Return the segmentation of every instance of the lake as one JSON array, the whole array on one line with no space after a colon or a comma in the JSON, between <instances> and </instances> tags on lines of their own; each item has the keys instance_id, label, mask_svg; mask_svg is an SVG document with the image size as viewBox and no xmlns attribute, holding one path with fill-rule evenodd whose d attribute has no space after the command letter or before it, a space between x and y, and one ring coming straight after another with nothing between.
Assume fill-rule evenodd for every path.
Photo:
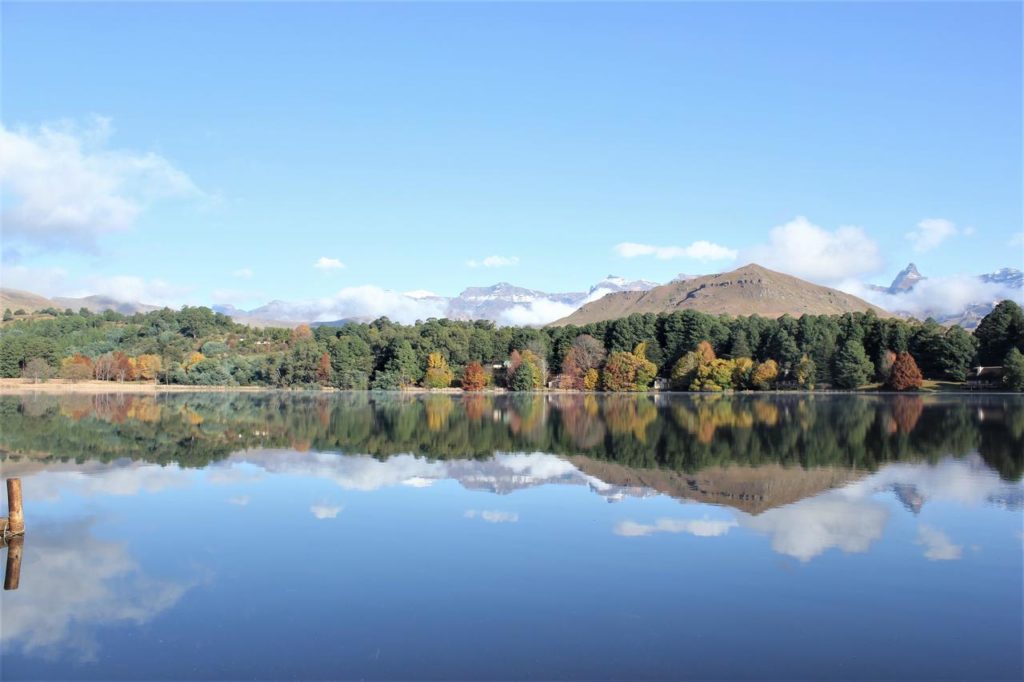
<instances>
[{"instance_id":1,"label":"lake","mask_svg":"<svg viewBox=\"0 0 1024 682\"><path fill-rule=\"evenodd\" d=\"M144 395L0 396L0 467L4 476L22 478L27 526L18 590L2 592L2 679L971 679L1020 679L1024 673L1022 642L1024 400L1014 396L403 395L399 394L200 393Z\"/></svg>"}]
</instances>

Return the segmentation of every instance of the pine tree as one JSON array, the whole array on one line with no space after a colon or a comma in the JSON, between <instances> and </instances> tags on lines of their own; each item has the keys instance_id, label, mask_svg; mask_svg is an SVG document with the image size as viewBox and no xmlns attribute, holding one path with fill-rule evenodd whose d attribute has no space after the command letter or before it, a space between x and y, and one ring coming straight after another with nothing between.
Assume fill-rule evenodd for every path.
<instances>
[{"instance_id":1,"label":"pine tree","mask_svg":"<svg viewBox=\"0 0 1024 682\"><path fill-rule=\"evenodd\" d=\"M850 339L845 342L836 355L833 376L836 385L842 388L855 389L862 385L866 384L874 371L874 366L864 350L862 343L855 339Z\"/></svg>"}]
</instances>

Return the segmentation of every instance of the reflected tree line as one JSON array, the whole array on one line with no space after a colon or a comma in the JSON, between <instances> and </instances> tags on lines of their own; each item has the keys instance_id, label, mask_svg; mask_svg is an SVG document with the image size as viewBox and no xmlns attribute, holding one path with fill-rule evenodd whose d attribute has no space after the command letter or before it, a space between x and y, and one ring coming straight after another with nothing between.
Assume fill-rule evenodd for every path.
<instances>
[{"instance_id":1,"label":"reflected tree line","mask_svg":"<svg viewBox=\"0 0 1024 682\"><path fill-rule=\"evenodd\" d=\"M129 459L197 468L251 448L284 448L370 455L381 459L406 452L437 459L488 458L497 452L544 452L609 460L624 466L694 472L710 466L779 464L804 467L835 466L872 470L889 461L929 461L976 452L1005 479L1019 480L1024 468L1024 401L1012 396L982 395L950 399L939 396L674 395L416 395L390 393L314 394L209 394L12 396L0 397L0 446L2 457L70 461Z\"/></svg>"}]
</instances>

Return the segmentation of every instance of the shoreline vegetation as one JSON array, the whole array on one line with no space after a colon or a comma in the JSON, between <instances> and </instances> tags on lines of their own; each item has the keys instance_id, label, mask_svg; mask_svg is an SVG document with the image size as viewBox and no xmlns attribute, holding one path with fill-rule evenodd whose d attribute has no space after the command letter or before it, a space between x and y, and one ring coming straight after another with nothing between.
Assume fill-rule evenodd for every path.
<instances>
[{"instance_id":1,"label":"shoreline vegetation","mask_svg":"<svg viewBox=\"0 0 1024 682\"><path fill-rule=\"evenodd\" d=\"M164 384L155 382L133 381L116 382L96 380L77 381L55 378L42 382L21 378L0 378L0 395L17 395L34 393L71 394L237 393L297 393L304 392L320 394L364 392L397 393L412 395L460 395L468 393L495 395L513 393L508 388L491 386L471 392L460 387L428 388L415 386L398 389L343 389L327 386L293 387L218 385ZM758 390L695 391L670 389L637 391L589 391L581 389L545 388L523 392L530 394L563 395L700 395L771 395L775 394L798 395L873 395L900 394L905 392L887 390L882 384L870 384L853 389L803 388ZM964 389L958 382L925 381L917 392L922 395L937 394L989 395L1014 394L1018 392L1005 389L997 389L981 391Z\"/></svg>"},{"instance_id":2,"label":"shoreline vegetation","mask_svg":"<svg viewBox=\"0 0 1024 682\"><path fill-rule=\"evenodd\" d=\"M930 319L922 321L880 317L872 312L776 318L716 316L689 310L667 314L640 314L581 326L499 327L490 322L432 319L405 326L383 318L367 323L351 322L336 326L250 327L202 306L135 314L47 309L33 314L5 311L0 331L0 391L97 392L262 391L276 389L325 390L397 390L413 392L649 392L901 391L946 392L967 388L1006 391L1024 391L1024 313L1015 301L1002 301L970 333L958 326L945 327Z\"/></svg>"}]
</instances>

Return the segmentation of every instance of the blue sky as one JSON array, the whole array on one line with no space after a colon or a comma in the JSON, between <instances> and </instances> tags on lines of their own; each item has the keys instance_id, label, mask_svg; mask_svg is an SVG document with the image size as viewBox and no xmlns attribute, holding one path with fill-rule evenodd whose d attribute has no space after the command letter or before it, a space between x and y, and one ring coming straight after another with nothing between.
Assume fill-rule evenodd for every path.
<instances>
[{"instance_id":1,"label":"blue sky","mask_svg":"<svg viewBox=\"0 0 1024 682\"><path fill-rule=\"evenodd\" d=\"M824 283L887 281L910 260L933 277L1022 265L1022 14L1018 3L580 4L3 4L3 284L53 295L100 291L161 302L230 302L247 307L273 299L310 299L369 285L403 291L423 288L444 295L502 280L545 290L582 290L609 273L665 282L677 274L725 271L752 259Z\"/></svg>"}]
</instances>

